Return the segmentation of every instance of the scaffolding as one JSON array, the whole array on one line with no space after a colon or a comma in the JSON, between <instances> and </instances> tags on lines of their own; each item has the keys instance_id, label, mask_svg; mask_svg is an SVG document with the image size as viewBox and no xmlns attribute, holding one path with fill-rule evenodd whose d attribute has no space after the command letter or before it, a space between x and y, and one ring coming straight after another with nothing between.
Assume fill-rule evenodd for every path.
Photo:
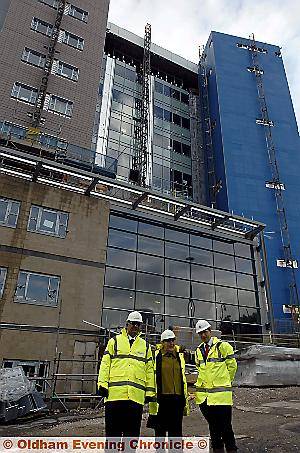
<instances>
[{"instance_id":1,"label":"scaffolding","mask_svg":"<svg viewBox=\"0 0 300 453\"><path fill-rule=\"evenodd\" d=\"M150 78L151 72L150 67L151 29L151 25L147 23L145 27L143 61L141 74L139 75L138 80L141 86L141 98L137 98L135 102L135 113L134 136L134 152L132 168L130 178L133 181L139 186L144 187L146 186L148 163L147 150L148 152L148 129L149 115L150 93Z\"/></svg>"},{"instance_id":2,"label":"scaffolding","mask_svg":"<svg viewBox=\"0 0 300 453\"><path fill-rule=\"evenodd\" d=\"M299 295L295 273L295 266L296 262L293 256L285 207L283 193L283 185L280 176L278 161L276 155L276 149L272 134L272 128L274 124L269 116L264 87L263 75L263 71L259 64L259 59L258 54L261 50L257 45L253 33L250 37L249 50L251 53L253 67L251 72L255 75L259 103L262 116L259 123L263 125L265 134L267 152L272 176L271 182L273 186L276 203L276 209L278 218L285 263L290 275L289 291L290 295L290 305L296 308L294 311L299 313ZM294 315L295 323L295 330L299 330L299 317Z\"/></svg>"},{"instance_id":3,"label":"scaffolding","mask_svg":"<svg viewBox=\"0 0 300 453\"><path fill-rule=\"evenodd\" d=\"M66 0L59 0L57 7L57 13L55 21L53 26L47 54L40 86L38 92L36 101L34 111L32 115L32 126L33 130L31 131L34 135L34 129L37 129L37 134L39 132L38 129L41 123L42 117L42 113L45 102L46 97L49 78L50 74L51 74L52 66L55 54L55 51L59 36L61 24L66 4Z\"/></svg>"}]
</instances>

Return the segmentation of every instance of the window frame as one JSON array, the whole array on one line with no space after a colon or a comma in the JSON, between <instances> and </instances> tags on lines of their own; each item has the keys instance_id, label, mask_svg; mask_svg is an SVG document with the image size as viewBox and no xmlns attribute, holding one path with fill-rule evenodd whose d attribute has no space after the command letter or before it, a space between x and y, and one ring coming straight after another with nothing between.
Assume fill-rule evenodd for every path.
<instances>
[{"instance_id":1,"label":"window frame","mask_svg":"<svg viewBox=\"0 0 300 453\"><path fill-rule=\"evenodd\" d=\"M32 305L36 305L49 307L56 308L58 305L59 292L60 292L61 277L57 275L46 274L25 270L20 270L18 275L18 279L15 291L14 298L14 302L19 303L24 303ZM57 287L55 300L55 304L46 303L40 300L33 299L27 298L28 287L29 285L29 280L31 275L48 278L48 285L47 289L48 293L47 301L51 290L50 279L57 279ZM25 287L24 292L24 296L17 296L17 291L19 284L19 280L22 273L26 275Z\"/></svg>"},{"instance_id":2,"label":"window frame","mask_svg":"<svg viewBox=\"0 0 300 453\"><path fill-rule=\"evenodd\" d=\"M26 103L31 105L35 105L38 92L36 88L26 84L16 81L14 84L12 88L11 95L12 98L17 100L17 101ZM32 90L31 91L30 99L20 98L19 96L21 87L22 88L27 89L28 91ZM14 92L17 92L17 95L14 95ZM34 92L36 95L34 98L33 95ZM17 89L18 86L18 91Z\"/></svg>"},{"instance_id":3,"label":"window frame","mask_svg":"<svg viewBox=\"0 0 300 453\"><path fill-rule=\"evenodd\" d=\"M53 25L50 23L42 20L35 16L33 16L31 23L31 30L44 35L45 36L51 37L52 35ZM38 24L40 24L46 26L47 26L47 30L46 33L45 33L37 28Z\"/></svg>"},{"instance_id":4,"label":"window frame","mask_svg":"<svg viewBox=\"0 0 300 453\"><path fill-rule=\"evenodd\" d=\"M16 228L18 221L20 211L21 203L20 201L11 199L5 198L0 197L0 202L7 202L7 204L5 216L4 221L1 221L0 219L0 226L3 226L11 228ZM16 220L15 225L9 225L8 223L8 219L11 214L12 206L13 208L13 203L16 203L17 207L17 209Z\"/></svg>"},{"instance_id":5,"label":"window frame","mask_svg":"<svg viewBox=\"0 0 300 453\"><path fill-rule=\"evenodd\" d=\"M73 18L82 22L87 23L88 21L89 12L86 11L80 8L79 8L72 4L69 4L68 16L73 17ZM72 14L71 15L71 11L75 11L83 13L83 18L77 17L76 15Z\"/></svg>"},{"instance_id":6,"label":"window frame","mask_svg":"<svg viewBox=\"0 0 300 453\"><path fill-rule=\"evenodd\" d=\"M69 213L67 212L45 207L32 204L30 210L27 227L27 231L54 237L62 239L66 238L68 233ZM55 229L55 233L54 233L40 229L41 227L42 216L44 212L56 213ZM65 228L65 235L59 235L59 229L62 224L60 218L62 213L67 216ZM33 208L38 208L38 213L36 221L36 228L34 229L30 227L30 221L36 219L32 215Z\"/></svg>"},{"instance_id":7,"label":"window frame","mask_svg":"<svg viewBox=\"0 0 300 453\"><path fill-rule=\"evenodd\" d=\"M3 281L3 285L1 286L0 287L0 299L2 299L4 291L7 275L7 269L8 271L7 267L1 266L0 269L0 277L2 277L2 273L4 273ZM1 279L0 281L1 283Z\"/></svg>"},{"instance_id":8,"label":"window frame","mask_svg":"<svg viewBox=\"0 0 300 453\"><path fill-rule=\"evenodd\" d=\"M27 47L24 47L21 58L21 61L25 63L39 68L44 69L46 59L46 55L40 52L34 50ZM39 57L39 64L35 64L34 62L30 61L28 57L31 55L36 55L34 56ZM25 57L25 55L27 52L27 57Z\"/></svg>"},{"instance_id":9,"label":"window frame","mask_svg":"<svg viewBox=\"0 0 300 453\"><path fill-rule=\"evenodd\" d=\"M49 101L48 110L49 111L62 116L69 118L71 118L73 114L73 110L74 104L73 102L69 100L53 94L51 94L50 97ZM66 107L65 111L64 113L59 111L55 109L56 103L58 101L65 103ZM54 108L51 107L51 103L54 102ZM66 113L68 112L68 109L70 109L70 113Z\"/></svg>"},{"instance_id":10,"label":"window frame","mask_svg":"<svg viewBox=\"0 0 300 453\"><path fill-rule=\"evenodd\" d=\"M61 31L63 34L62 39L62 43L67 45L73 48L78 50L83 51L84 47L84 39L81 37L74 34L70 32L65 30L61 30ZM77 39L77 45L70 44L69 40L70 38ZM80 45L79 47L79 43L81 43Z\"/></svg>"},{"instance_id":11,"label":"window frame","mask_svg":"<svg viewBox=\"0 0 300 453\"><path fill-rule=\"evenodd\" d=\"M79 76L79 69L76 67L70 64L60 60L56 60L57 62L57 66L55 71L55 75L62 77L75 82L78 82ZM65 73L63 73L63 68L65 67L71 70L72 72L72 76L70 77ZM73 76L76 75L76 77Z\"/></svg>"}]
</instances>

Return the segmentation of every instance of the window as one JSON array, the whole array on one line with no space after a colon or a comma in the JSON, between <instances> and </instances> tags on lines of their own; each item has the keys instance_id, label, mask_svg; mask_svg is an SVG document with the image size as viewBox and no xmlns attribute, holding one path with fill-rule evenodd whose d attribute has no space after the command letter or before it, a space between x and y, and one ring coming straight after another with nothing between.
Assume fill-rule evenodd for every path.
<instances>
[{"instance_id":1,"label":"window","mask_svg":"<svg viewBox=\"0 0 300 453\"><path fill-rule=\"evenodd\" d=\"M21 138L25 138L26 134L26 128L22 126L12 123L6 121L2 123L0 128L0 132L8 134L14 137Z\"/></svg>"},{"instance_id":2,"label":"window","mask_svg":"<svg viewBox=\"0 0 300 453\"><path fill-rule=\"evenodd\" d=\"M188 118L182 117L182 127L188 129L190 129L190 120Z\"/></svg>"},{"instance_id":3,"label":"window","mask_svg":"<svg viewBox=\"0 0 300 453\"><path fill-rule=\"evenodd\" d=\"M11 97L34 105L36 101L38 91L37 89L21 83L17 82L15 82L15 83L12 90Z\"/></svg>"},{"instance_id":4,"label":"window","mask_svg":"<svg viewBox=\"0 0 300 453\"><path fill-rule=\"evenodd\" d=\"M191 146L186 144L182 143L182 154L188 157L192 156L191 155Z\"/></svg>"},{"instance_id":5,"label":"window","mask_svg":"<svg viewBox=\"0 0 300 453\"><path fill-rule=\"evenodd\" d=\"M42 68L44 68L46 57L45 55L41 53L25 47L22 55L21 60L26 63Z\"/></svg>"},{"instance_id":6,"label":"window","mask_svg":"<svg viewBox=\"0 0 300 453\"><path fill-rule=\"evenodd\" d=\"M181 94L181 102L188 105L189 103L189 98L188 94L182 93Z\"/></svg>"},{"instance_id":7,"label":"window","mask_svg":"<svg viewBox=\"0 0 300 453\"><path fill-rule=\"evenodd\" d=\"M174 113L173 114L173 123L179 126L181 126L181 117L178 115Z\"/></svg>"},{"instance_id":8,"label":"window","mask_svg":"<svg viewBox=\"0 0 300 453\"><path fill-rule=\"evenodd\" d=\"M171 97L179 101L180 101L180 91L176 90L175 88L171 88Z\"/></svg>"},{"instance_id":9,"label":"window","mask_svg":"<svg viewBox=\"0 0 300 453\"><path fill-rule=\"evenodd\" d=\"M39 136L39 143L44 146L47 147L57 149L55 148L63 149L67 149L68 143L65 141L57 137L45 134L43 134Z\"/></svg>"},{"instance_id":10,"label":"window","mask_svg":"<svg viewBox=\"0 0 300 453\"><path fill-rule=\"evenodd\" d=\"M33 17L31 24L31 29L39 33L43 34L47 36L51 36L52 34L53 25L47 22L41 20L35 17Z\"/></svg>"},{"instance_id":11,"label":"window","mask_svg":"<svg viewBox=\"0 0 300 453\"><path fill-rule=\"evenodd\" d=\"M17 223L19 212L20 206L20 202L8 199L0 198L0 225L5 226L11 227L15 228Z\"/></svg>"},{"instance_id":12,"label":"window","mask_svg":"<svg viewBox=\"0 0 300 453\"><path fill-rule=\"evenodd\" d=\"M65 116L70 117L72 116L73 106L73 102L70 101L51 94L48 110L51 111L58 113Z\"/></svg>"},{"instance_id":13,"label":"window","mask_svg":"<svg viewBox=\"0 0 300 453\"><path fill-rule=\"evenodd\" d=\"M84 39L73 34L69 32L65 31L63 31L63 37L62 42L66 44L79 50L83 50L84 44Z\"/></svg>"},{"instance_id":14,"label":"window","mask_svg":"<svg viewBox=\"0 0 300 453\"><path fill-rule=\"evenodd\" d=\"M181 143L175 140L173 140L173 148L174 152L181 154L182 150L181 149Z\"/></svg>"},{"instance_id":15,"label":"window","mask_svg":"<svg viewBox=\"0 0 300 453\"><path fill-rule=\"evenodd\" d=\"M170 111L166 110L164 110L164 120L170 122L171 122L172 118L172 113Z\"/></svg>"},{"instance_id":16,"label":"window","mask_svg":"<svg viewBox=\"0 0 300 453\"><path fill-rule=\"evenodd\" d=\"M6 268L0 267L0 298L2 298L4 289L5 282L6 278L7 270Z\"/></svg>"},{"instance_id":17,"label":"window","mask_svg":"<svg viewBox=\"0 0 300 453\"><path fill-rule=\"evenodd\" d=\"M163 109L161 107L155 106L154 107L154 116L158 118L163 119Z\"/></svg>"},{"instance_id":18,"label":"window","mask_svg":"<svg viewBox=\"0 0 300 453\"><path fill-rule=\"evenodd\" d=\"M65 238L67 233L68 213L62 212L33 205L32 204L31 208L28 225L28 231L46 234L59 237L61 238Z\"/></svg>"},{"instance_id":19,"label":"window","mask_svg":"<svg viewBox=\"0 0 300 453\"><path fill-rule=\"evenodd\" d=\"M39 2L54 8L57 8L58 6L58 0L38 0Z\"/></svg>"},{"instance_id":20,"label":"window","mask_svg":"<svg viewBox=\"0 0 300 453\"><path fill-rule=\"evenodd\" d=\"M164 86L164 95L170 97L171 95L171 88L169 86L165 85Z\"/></svg>"},{"instance_id":21,"label":"window","mask_svg":"<svg viewBox=\"0 0 300 453\"><path fill-rule=\"evenodd\" d=\"M108 245L111 246L118 247L122 248L126 250L136 250L137 240L137 236L134 234L127 232L119 231L111 229L110 228L109 234Z\"/></svg>"},{"instance_id":22,"label":"window","mask_svg":"<svg viewBox=\"0 0 300 453\"><path fill-rule=\"evenodd\" d=\"M20 271L17 284L15 296L15 301L21 303L25 303L57 307L58 299L60 281L60 277L55 276L46 275L24 271Z\"/></svg>"},{"instance_id":23,"label":"window","mask_svg":"<svg viewBox=\"0 0 300 453\"><path fill-rule=\"evenodd\" d=\"M159 93L163 94L163 84L157 81L155 81L155 91Z\"/></svg>"},{"instance_id":24,"label":"window","mask_svg":"<svg viewBox=\"0 0 300 453\"><path fill-rule=\"evenodd\" d=\"M74 17L74 18L84 22L87 23L88 16L88 12L85 11L71 4L68 13L68 15Z\"/></svg>"},{"instance_id":25,"label":"window","mask_svg":"<svg viewBox=\"0 0 300 453\"><path fill-rule=\"evenodd\" d=\"M79 73L79 69L69 64L65 63L61 61L58 61L56 72L56 74L66 78L70 79L74 81L78 81Z\"/></svg>"}]
</instances>

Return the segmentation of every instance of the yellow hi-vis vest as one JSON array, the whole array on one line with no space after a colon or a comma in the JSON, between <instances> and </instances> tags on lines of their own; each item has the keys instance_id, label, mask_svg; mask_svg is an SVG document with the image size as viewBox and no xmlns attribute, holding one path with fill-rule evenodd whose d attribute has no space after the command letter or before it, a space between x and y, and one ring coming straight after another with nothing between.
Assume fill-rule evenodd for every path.
<instances>
[{"instance_id":1,"label":"yellow hi-vis vest","mask_svg":"<svg viewBox=\"0 0 300 453\"><path fill-rule=\"evenodd\" d=\"M184 415L189 415L190 411L188 395L187 383L185 373L185 363L184 354L180 352L179 351L179 346L175 344L175 348L176 352L179 352L179 358L182 376L183 384L183 389L184 393L185 401ZM158 414L159 403L157 402L150 402L149 405L149 414L154 415ZM161 347L160 343L157 347L158 348L155 352L154 369L155 375L155 379L156 393L157 395L156 374L156 360L157 356L160 351Z\"/></svg>"},{"instance_id":2,"label":"yellow hi-vis vest","mask_svg":"<svg viewBox=\"0 0 300 453\"><path fill-rule=\"evenodd\" d=\"M198 372L198 378L196 384L196 403L201 404L207 397L207 405L233 405L232 392L232 384L237 368L237 364L234 355L233 347L228 343L222 341L215 337L213 337L213 343L209 351L206 361L203 358L201 348L204 344L202 342L195 352L195 361Z\"/></svg>"},{"instance_id":3,"label":"yellow hi-vis vest","mask_svg":"<svg viewBox=\"0 0 300 453\"><path fill-rule=\"evenodd\" d=\"M131 348L126 329L123 328L121 334L109 340L100 365L98 380L98 388L101 386L108 390L108 396L105 401L130 400L143 405L144 404L145 396L155 398L154 369L153 358L150 346L139 335L135 338Z\"/></svg>"}]
</instances>

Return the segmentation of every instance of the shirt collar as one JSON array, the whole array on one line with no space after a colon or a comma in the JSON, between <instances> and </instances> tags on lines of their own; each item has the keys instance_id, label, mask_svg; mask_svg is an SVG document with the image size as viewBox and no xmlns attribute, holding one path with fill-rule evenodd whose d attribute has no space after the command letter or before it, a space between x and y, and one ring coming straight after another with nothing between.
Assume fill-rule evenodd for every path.
<instances>
[{"instance_id":1,"label":"shirt collar","mask_svg":"<svg viewBox=\"0 0 300 453\"><path fill-rule=\"evenodd\" d=\"M211 337L209 341L207 343L203 343L204 348L206 344L209 346L210 349L213 344L213 337Z\"/></svg>"}]
</instances>

